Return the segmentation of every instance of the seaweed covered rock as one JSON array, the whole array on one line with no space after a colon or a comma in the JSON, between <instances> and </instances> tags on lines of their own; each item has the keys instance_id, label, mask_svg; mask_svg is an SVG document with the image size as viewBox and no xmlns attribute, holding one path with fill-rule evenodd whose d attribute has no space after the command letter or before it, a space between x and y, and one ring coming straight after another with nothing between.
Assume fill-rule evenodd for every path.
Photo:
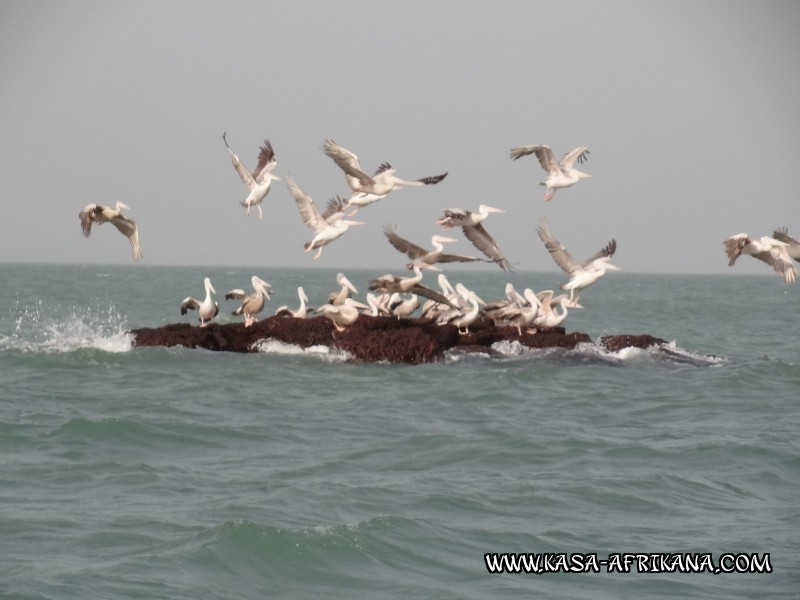
<instances>
[{"instance_id":1,"label":"seaweed covered rock","mask_svg":"<svg viewBox=\"0 0 800 600\"><path fill-rule=\"evenodd\" d=\"M566 333L561 326L535 332L518 332L517 327L497 326L488 318L478 319L466 333L460 333L455 325L438 325L430 320L419 318L403 319L362 315L355 323L343 331L337 331L331 322L323 317L300 319L289 317L269 317L248 327L241 323L219 324L213 323L203 328L187 324L174 324L156 328L142 328L132 330L135 346L180 346L230 352L254 352L258 350L258 343L264 340L275 340L305 348L322 345L347 351L355 360L370 362L384 362L416 364L440 360L447 349L460 348L467 350L489 349L496 341L515 340L531 348L573 348L580 343L592 343L590 337L583 333ZM600 338L601 344L610 351L632 346L645 348L665 341L648 335L613 335Z\"/></svg>"}]
</instances>

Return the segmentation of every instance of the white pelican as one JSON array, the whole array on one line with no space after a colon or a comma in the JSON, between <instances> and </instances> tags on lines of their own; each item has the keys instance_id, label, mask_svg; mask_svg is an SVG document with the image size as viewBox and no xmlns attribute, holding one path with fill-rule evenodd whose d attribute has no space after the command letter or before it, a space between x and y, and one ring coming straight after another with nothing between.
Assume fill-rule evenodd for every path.
<instances>
[{"instance_id":1,"label":"white pelican","mask_svg":"<svg viewBox=\"0 0 800 600\"><path fill-rule=\"evenodd\" d=\"M540 328L550 328L559 326L567 317L569 307L576 308L583 308L580 304L572 301L564 294L554 297L553 290L546 290L534 295L531 299L538 302L539 310L539 314L533 321L533 325ZM555 308L560 306L561 312L556 312Z\"/></svg>"},{"instance_id":2,"label":"white pelican","mask_svg":"<svg viewBox=\"0 0 800 600\"><path fill-rule=\"evenodd\" d=\"M258 320L256 315L262 311L265 305L266 300L270 299L272 289L270 284L264 280L255 275L251 277L251 283L254 291L250 294L246 294L243 289L235 289L230 291L225 294L225 300L236 299L242 300L242 305L232 312L233 315L240 315L244 314L244 324L247 328Z\"/></svg>"},{"instance_id":3,"label":"white pelican","mask_svg":"<svg viewBox=\"0 0 800 600\"><path fill-rule=\"evenodd\" d=\"M350 226L363 225L363 222L341 218L330 223L318 210L311 197L304 193L291 176L287 174L284 178L287 186L297 205L301 216L304 222L315 234L312 240L304 245L306 252L318 248L317 254L312 258L316 259L320 257L323 247L330 243L345 233Z\"/></svg>"},{"instance_id":4,"label":"white pelican","mask_svg":"<svg viewBox=\"0 0 800 600\"><path fill-rule=\"evenodd\" d=\"M545 201L550 201L557 189L569 187L575 184L581 179L591 177L591 175L582 172L574 168L574 162L583 163L589 153L588 146L578 147L566 153L558 163L555 160L551 148L545 145L530 145L511 149L510 153L512 159L516 160L524 156L535 153L542 167L548 174L546 181L539 184L546 187Z\"/></svg>"},{"instance_id":5,"label":"white pelican","mask_svg":"<svg viewBox=\"0 0 800 600\"><path fill-rule=\"evenodd\" d=\"M570 276L569 282L561 286L562 290L569 291L569 300L577 302L576 293L592 284L605 274L606 270L619 270L619 268L609 262L616 250L616 242L613 238L607 245L580 265L562 244L555 239L550 231L547 221L543 219L541 227L537 227L538 234L558 266Z\"/></svg>"},{"instance_id":6,"label":"white pelican","mask_svg":"<svg viewBox=\"0 0 800 600\"><path fill-rule=\"evenodd\" d=\"M339 292L333 292L329 295L328 304L339 305L343 304L345 299L349 297L351 291L354 295L359 293L355 287L343 273L339 272L336 276L336 280L340 287Z\"/></svg>"},{"instance_id":7,"label":"white pelican","mask_svg":"<svg viewBox=\"0 0 800 600\"><path fill-rule=\"evenodd\" d=\"M483 260L475 257L443 253L444 243L456 243L456 239L438 235L432 236L431 243L433 246L433 250L428 250L409 241L399 235L396 231L396 227L384 226L384 233L390 243L394 248L408 256L412 261L405 267L411 269L414 262L423 262L429 265L432 265L438 262L442 263L459 262L473 262Z\"/></svg>"},{"instance_id":8,"label":"white pelican","mask_svg":"<svg viewBox=\"0 0 800 600\"><path fill-rule=\"evenodd\" d=\"M361 309L367 309L371 308L351 298L346 298L343 304L336 306L329 304L323 305L316 309L315 313L319 314L331 320L336 330L342 332L346 327L355 323L359 316Z\"/></svg>"},{"instance_id":9,"label":"white pelican","mask_svg":"<svg viewBox=\"0 0 800 600\"><path fill-rule=\"evenodd\" d=\"M247 187L249 192L245 200L241 201L240 205L246 208L246 213L249 217L250 208L256 205L260 220L263 216L261 204L269 192L272 181L281 179L272 173L276 166L275 154L270 142L266 139L260 149L257 166L251 173L247 170L227 143L225 131L222 136L226 146L231 155L233 166Z\"/></svg>"},{"instance_id":10,"label":"white pelican","mask_svg":"<svg viewBox=\"0 0 800 600\"><path fill-rule=\"evenodd\" d=\"M476 295L474 291L467 292L468 309L458 309L446 312L437 318L437 324L452 324L457 326L459 334L469 334L469 326L478 318L480 310L480 305L485 303Z\"/></svg>"},{"instance_id":11,"label":"white pelican","mask_svg":"<svg viewBox=\"0 0 800 600\"><path fill-rule=\"evenodd\" d=\"M411 293L415 293L440 303L447 304L452 306L451 301L443 295L421 284L422 274L421 268L439 270L434 266L428 265L425 263L415 263L411 266L415 274L412 278L389 274L385 274L368 282L368 289L382 293L390 293L394 292Z\"/></svg>"},{"instance_id":12,"label":"white pelican","mask_svg":"<svg viewBox=\"0 0 800 600\"><path fill-rule=\"evenodd\" d=\"M447 173L423 178L416 180L404 180L395 175L396 170L387 163L382 163L371 178L364 172L356 155L330 139L326 139L323 146L325 152L344 172L347 183L353 193L348 206L355 206L356 210L383 198L395 189L400 189L405 186L419 186L430 185L438 183L446 177Z\"/></svg>"},{"instance_id":13,"label":"white pelican","mask_svg":"<svg viewBox=\"0 0 800 600\"><path fill-rule=\"evenodd\" d=\"M511 270L510 264L496 242L483 226L482 222L492 213L505 213L505 210L481 204L477 212L468 211L462 208L453 208L445 210L443 216L436 222L446 230L456 226L460 226L465 236L479 250L504 270Z\"/></svg>"},{"instance_id":14,"label":"white pelican","mask_svg":"<svg viewBox=\"0 0 800 600\"><path fill-rule=\"evenodd\" d=\"M506 300L494 302L485 305L484 311L496 324L517 326L518 334L522 335L522 328L528 329L539 311L539 302L534 302L530 296L534 293L528 288L524 289L524 294L519 294L511 283L507 283L505 288Z\"/></svg>"},{"instance_id":15,"label":"white pelican","mask_svg":"<svg viewBox=\"0 0 800 600\"><path fill-rule=\"evenodd\" d=\"M206 277L204 280L205 292L205 299L201 302L191 297L186 297L181 304L181 314L185 315L189 309L198 311L200 323L200 327L204 327L210 323L219 311L219 307L218 302L214 301L211 294L216 292L211 283L210 278Z\"/></svg>"},{"instance_id":16,"label":"white pelican","mask_svg":"<svg viewBox=\"0 0 800 600\"><path fill-rule=\"evenodd\" d=\"M737 258L742 254L750 255L772 266L775 272L784 279L785 283L794 283L797 278L797 271L787 250L789 243L767 236L757 239L751 238L747 233L739 233L724 240L725 251L729 259L729 266L733 266Z\"/></svg>"},{"instance_id":17,"label":"white pelican","mask_svg":"<svg viewBox=\"0 0 800 600\"><path fill-rule=\"evenodd\" d=\"M86 206L79 214L83 235L88 238L91 232L91 227L94 222L100 225L106 222L110 222L124 235L129 239L132 248L134 260L139 260L142 256L138 232L138 227L135 222L121 213L121 209L130 210L128 206L118 200L112 210L112 208L93 203Z\"/></svg>"},{"instance_id":18,"label":"white pelican","mask_svg":"<svg viewBox=\"0 0 800 600\"><path fill-rule=\"evenodd\" d=\"M390 301L390 309L395 316L399 319L404 318L409 318L420 306L417 294L412 293L409 297L404 299L398 292L394 292Z\"/></svg>"},{"instance_id":19,"label":"white pelican","mask_svg":"<svg viewBox=\"0 0 800 600\"><path fill-rule=\"evenodd\" d=\"M286 304L278 308L275 312L275 316L288 316L301 319L306 317L308 310L306 303L308 302L308 298L304 291L303 286L298 286L297 291L300 304L298 310L290 310Z\"/></svg>"},{"instance_id":20,"label":"white pelican","mask_svg":"<svg viewBox=\"0 0 800 600\"><path fill-rule=\"evenodd\" d=\"M800 241L797 240L788 235L788 227L781 227L773 231L773 237L780 241L788 244L786 249L789 256L793 258L795 261L800 262Z\"/></svg>"}]
</instances>

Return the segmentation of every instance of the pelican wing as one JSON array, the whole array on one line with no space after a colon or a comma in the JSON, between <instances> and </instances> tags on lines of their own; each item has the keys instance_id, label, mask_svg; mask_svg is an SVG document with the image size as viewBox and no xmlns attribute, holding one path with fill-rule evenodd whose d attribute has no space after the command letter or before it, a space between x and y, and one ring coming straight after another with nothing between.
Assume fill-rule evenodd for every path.
<instances>
[{"instance_id":1,"label":"pelican wing","mask_svg":"<svg viewBox=\"0 0 800 600\"><path fill-rule=\"evenodd\" d=\"M730 237L724 240L725 251L729 261L728 265L733 266L736 260L741 255L743 247L752 241L747 234L742 233Z\"/></svg>"},{"instance_id":2,"label":"pelican wing","mask_svg":"<svg viewBox=\"0 0 800 600\"><path fill-rule=\"evenodd\" d=\"M416 180L406 180L394 177L395 183L396 185L405 186L412 186L419 187L427 185L433 185L442 181L448 174L446 171L445 173L437 175L424 177Z\"/></svg>"},{"instance_id":3,"label":"pelican wing","mask_svg":"<svg viewBox=\"0 0 800 600\"><path fill-rule=\"evenodd\" d=\"M98 208L97 204L92 203L87 205L79 214L82 232L85 237L89 237L91 231L91 227L94 221L94 217L95 213Z\"/></svg>"},{"instance_id":4,"label":"pelican wing","mask_svg":"<svg viewBox=\"0 0 800 600\"><path fill-rule=\"evenodd\" d=\"M327 223L332 223L341 219L345 216L344 202L338 194L335 198L329 199L325 210L321 213L322 217Z\"/></svg>"},{"instance_id":5,"label":"pelican wing","mask_svg":"<svg viewBox=\"0 0 800 600\"><path fill-rule=\"evenodd\" d=\"M612 239L607 245L599 250L596 254L589 258L583 263L582 267L587 267L593 262L597 259L604 258L612 258L616 250L616 240Z\"/></svg>"},{"instance_id":6,"label":"pelican wing","mask_svg":"<svg viewBox=\"0 0 800 600\"><path fill-rule=\"evenodd\" d=\"M417 284L409 291L430 299L438 303L454 307L451 301L444 295L436 291L421 284Z\"/></svg>"},{"instance_id":7,"label":"pelican wing","mask_svg":"<svg viewBox=\"0 0 800 600\"><path fill-rule=\"evenodd\" d=\"M580 165L585 161L589 153L588 146L580 146L564 154L559 164L562 169L567 170L572 169L576 160Z\"/></svg>"},{"instance_id":8,"label":"pelican wing","mask_svg":"<svg viewBox=\"0 0 800 600\"><path fill-rule=\"evenodd\" d=\"M235 289L230 291L225 294L225 300L235 299L239 299L240 300L246 298L246 292L241 289Z\"/></svg>"},{"instance_id":9,"label":"pelican wing","mask_svg":"<svg viewBox=\"0 0 800 600\"><path fill-rule=\"evenodd\" d=\"M429 251L403 238L397 233L395 229L389 226L384 226L384 233L390 243L393 247L413 260L428 253Z\"/></svg>"},{"instance_id":10,"label":"pelican wing","mask_svg":"<svg viewBox=\"0 0 800 600\"><path fill-rule=\"evenodd\" d=\"M556 240L550 231L547 221L543 221L541 226L537 227L537 231L540 238L544 243L557 265L568 274L571 275L582 268L581 266L560 242Z\"/></svg>"},{"instance_id":11,"label":"pelican wing","mask_svg":"<svg viewBox=\"0 0 800 600\"><path fill-rule=\"evenodd\" d=\"M772 237L782 242L793 245L800 245L800 242L788 235L788 227L782 227L774 230Z\"/></svg>"},{"instance_id":12,"label":"pelican wing","mask_svg":"<svg viewBox=\"0 0 800 600\"><path fill-rule=\"evenodd\" d=\"M318 210L311 197L304 193L291 176L287 174L284 179L291 194L295 200L304 223L316 233L318 233L326 228L328 224Z\"/></svg>"},{"instance_id":13,"label":"pelican wing","mask_svg":"<svg viewBox=\"0 0 800 600\"><path fill-rule=\"evenodd\" d=\"M536 154L541 166L544 170L549 172L557 167L551 148L545 145L530 145L511 149L511 159L516 160L530 154Z\"/></svg>"},{"instance_id":14,"label":"pelican wing","mask_svg":"<svg viewBox=\"0 0 800 600\"><path fill-rule=\"evenodd\" d=\"M132 220L122 215L119 215L111 219L112 224L124 235L129 239L132 248L134 260L141 259L142 255L139 239L137 224Z\"/></svg>"},{"instance_id":15,"label":"pelican wing","mask_svg":"<svg viewBox=\"0 0 800 600\"><path fill-rule=\"evenodd\" d=\"M192 297L186 297L182 302L180 307L181 309L181 314L186 315L188 310L199 310L200 306L200 302Z\"/></svg>"},{"instance_id":16,"label":"pelican wing","mask_svg":"<svg viewBox=\"0 0 800 600\"><path fill-rule=\"evenodd\" d=\"M353 191L360 191L360 185L372 183L373 179L362 170L357 156L353 153L339 145L330 139L326 139L323 146L325 153L344 171L346 175L359 182L354 188L349 178L348 183Z\"/></svg>"},{"instance_id":17,"label":"pelican wing","mask_svg":"<svg viewBox=\"0 0 800 600\"><path fill-rule=\"evenodd\" d=\"M479 222L477 225L469 227L462 227L465 237L479 250L490 259L495 262L504 270L512 270L508 261L504 256L503 253L496 242Z\"/></svg>"},{"instance_id":18,"label":"pelican wing","mask_svg":"<svg viewBox=\"0 0 800 600\"><path fill-rule=\"evenodd\" d=\"M259 183L263 182L265 177L265 173L269 173L273 172L277 164L273 148L269 140L264 140L264 146L261 145L258 159L258 163L252 174L252 178Z\"/></svg>"},{"instance_id":19,"label":"pelican wing","mask_svg":"<svg viewBox=\"0 0 800 600\"><path fill-rule=\"evenodd\" d=\"M476 257L460 255L450 254L441 254L437 262L441 263L462 262L468 262L483 261L485 260Z\"/></svg>"}]
</instances>

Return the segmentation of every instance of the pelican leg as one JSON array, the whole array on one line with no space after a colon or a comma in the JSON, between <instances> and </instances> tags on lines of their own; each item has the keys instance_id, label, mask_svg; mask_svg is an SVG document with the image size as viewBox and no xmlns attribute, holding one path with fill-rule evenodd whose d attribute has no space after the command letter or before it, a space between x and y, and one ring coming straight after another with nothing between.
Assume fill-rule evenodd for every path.
<instances>
[{"instance_id":1,"label":"pelican leg","mask_svg":"<svg viewBox=\"0 0 800 600\"><path fill-rule=\"evenodd\" d=\"M547 190L545 196L545 201L550 201L555 193L555 189L553 188L547 188Z\"/></svg>"},{"instance_id":2,"label":"pelican leg","mask_svg":"<svg viewBox=\"0 0 800 600\"><path fill-rule=\"evenodd\" d=\"M257 205L259 216L259 220L262 220L263 216L261 205L259 205L261 204Z\"/></svg>"},{"instance_id":3,"label":"pelican leg","mask_svg":"<svg viewBox=\"0 0 800 600\"><path fill-rule=\"evenodd\" d=\"M314 260L318 259L321 255L322 251L323 248L321 246L318 250L317 254L313 257Z\"/></svg>"}]
</instances>

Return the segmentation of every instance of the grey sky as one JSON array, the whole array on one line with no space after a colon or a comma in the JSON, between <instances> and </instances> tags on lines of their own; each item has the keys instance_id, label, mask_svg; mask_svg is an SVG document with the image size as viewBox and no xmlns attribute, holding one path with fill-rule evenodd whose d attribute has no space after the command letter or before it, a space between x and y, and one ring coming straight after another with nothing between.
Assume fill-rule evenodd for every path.
<instances>
[{"instance_id":1,"label":"grey sky","mask_svg":"<svg viewBox=\"0 0 800 600\"><path fill-rule=\"evenodd\" d=\"M108 225L96 230L88 241L81 236L77 214L85 204L124 201L139 224L145 264L169 264L399 268L405 261L383 238L382 225L395 223L401 236L427 246L443 208L489 204L509 210L488 220L487 227L519 270L556 269L534 230L546 216L556 237L581 260L615 237L619 244L614 263L632 272L728 272L721 240L741 231L760 236L783 224L800 237L800 140L799 98L800 6L797 2L599 2L354 2L122 2L105 1L5 2L0 9L0 203L0 261L130 263L128 242ZM358 154L367 171L388 160L404 178L450 172L439 186L398 191L358 214L369 225L348 232L314 260L301 247L311 237L283 183L277 181L264 204L265 219L247 218L238 203L246 195L221 139L222 132L245 164L254 168L259 144L268 137L276 150L279 176L289 172L318 203L347 191L342 173L320 149L327 136ZM544 202L543 173L534 156L511 162L509 148L534 143L550 144L558 156L577 145L589 144L592 154L582 168L594 176ZM768 273L768 267L746 257L735 272ZM453 252L475 253L459 231Z\"/></svg>"}]
</instances>

